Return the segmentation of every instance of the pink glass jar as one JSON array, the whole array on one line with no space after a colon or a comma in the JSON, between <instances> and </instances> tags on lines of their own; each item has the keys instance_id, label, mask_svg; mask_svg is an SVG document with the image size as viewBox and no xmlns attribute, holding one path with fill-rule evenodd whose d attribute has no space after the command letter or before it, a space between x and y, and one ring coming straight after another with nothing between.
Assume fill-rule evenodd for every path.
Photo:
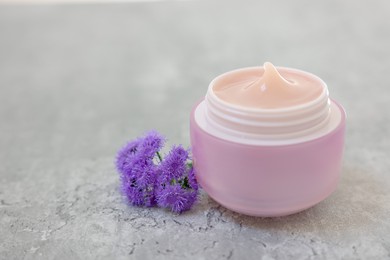
<instances>
[{"instance_id":1,"label":"pink glass jar","mask_svg":"<svg viewBox=\"0 0 390 260\"><path fill-rule=\"evenodd\" d=\"M227 208L240 213L256 216L283 216L304 210L323 200L335 190L339 180L344 143L345 122L346 118L345 112L341 105L329 98L327 86L323 81L314 75L303 71L287 68L277 68L281 71L301 73L323 85L323 93L316 99L307 103L286 108L278 109L257 109L241 107L225 102L217 97L213 92L213 86L217 81L241 71L259 69L254 67L228 72L217 77L210 84L206 97L195 105L191 113L190 122L190 131L192 150L197 179L203 189L216 201Z\"/></svg>"}]
</instances>

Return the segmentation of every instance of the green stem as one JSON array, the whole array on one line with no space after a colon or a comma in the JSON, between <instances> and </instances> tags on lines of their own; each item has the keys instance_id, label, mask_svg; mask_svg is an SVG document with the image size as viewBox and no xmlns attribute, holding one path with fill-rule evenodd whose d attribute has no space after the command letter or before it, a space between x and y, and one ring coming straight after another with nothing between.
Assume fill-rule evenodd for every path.
<instances>
[{"instance_id":1,"label":"green stem","mask_svg":"<svg viewBox=\"0 0 390 260\"><path fill-rule=\"evenodd\" d=\"M160 162L162 162L162 158L159 152L157 151L156 153Z\"/></svg>"}]
</instances>

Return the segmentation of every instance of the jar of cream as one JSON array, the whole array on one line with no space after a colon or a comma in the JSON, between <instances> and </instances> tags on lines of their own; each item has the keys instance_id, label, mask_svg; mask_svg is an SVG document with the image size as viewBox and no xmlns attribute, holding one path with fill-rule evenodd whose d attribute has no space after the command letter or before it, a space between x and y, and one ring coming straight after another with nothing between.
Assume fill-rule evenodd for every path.
<instances>
[{"instance_id":1,"label":"jar of cream","mask_svg":"<svg viewBox=\"0 0 390 260\"><path fill-rule=\"evenodd\" d=\"M291 214L308 208L323 200L335 190L339 179L343 150L346 114L342 106L330 98L326 84L318 77L307 72L289 68L277 67L268 62L262 67L249 67L228 72L215 78L210 84L205 98L196 104L191 112L190 131L193 159L198 181L204 190L216 201L227 208L240 213L256 216L281 216Z\"/></svg>"}]
</instances>

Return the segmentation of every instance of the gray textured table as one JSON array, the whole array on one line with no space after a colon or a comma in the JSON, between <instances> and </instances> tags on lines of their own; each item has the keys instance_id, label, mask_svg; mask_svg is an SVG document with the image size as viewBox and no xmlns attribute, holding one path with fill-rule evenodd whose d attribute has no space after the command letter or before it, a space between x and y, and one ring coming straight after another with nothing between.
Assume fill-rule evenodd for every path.
<instances>
[{"instance_id":1,"label":"gray textured table","mask_svg":"<svg viewBox=\"0 0 390 260\"><path fill-rule=\"evenodd\" d=\"M390 89L389 85L390 53L390 1L305 1L291 3L274 1L260 2L165 2L99 5L0 6L0 259L92 259L96 258L177 259L390 259L390 253ZM236 214L218 205L203 193L199 202L192 210L182 215L174 215L162 209L135 208L127 205L118 190L119 179L113 165L114 153L124 142L154 127L169 138L169 144L178 143L189 145L189 112L194 102L204 95L209 81L218 74L238 67L260 65L267 60L276 64L310 71L322 77L328 84L332 97L344 104L349 116L344 164L340 186L333 195L313 208L291 216L271 219L254 218Z\"/></svg>"}]
</instances>

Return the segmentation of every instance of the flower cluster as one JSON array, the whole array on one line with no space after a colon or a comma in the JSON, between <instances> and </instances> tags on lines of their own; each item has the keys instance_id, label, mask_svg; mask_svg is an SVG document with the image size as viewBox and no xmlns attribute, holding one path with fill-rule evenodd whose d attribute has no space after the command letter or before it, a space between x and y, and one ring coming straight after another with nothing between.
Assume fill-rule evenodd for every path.
<instances>
[{"instance_id":1,"label":"flower cluster","mask_svg":"<svg viewBox=\"0 0 390 260\"><path fill-rule=\"evenodd\" d=\"M145 136L136 139L128 143L118 152L116 160L116 167L120 174L122 191L133 205L150 207L158 205L158 206L171 209L173 212L180 213L184 211L189 210L196 200L198 193L198 185L195 176L195 171L190 160L189 152L181 146L174 146L168 154L163 159L159 153L165 142L165 138L155 131L150 131Z\"/></svg>"}]
</instances>

